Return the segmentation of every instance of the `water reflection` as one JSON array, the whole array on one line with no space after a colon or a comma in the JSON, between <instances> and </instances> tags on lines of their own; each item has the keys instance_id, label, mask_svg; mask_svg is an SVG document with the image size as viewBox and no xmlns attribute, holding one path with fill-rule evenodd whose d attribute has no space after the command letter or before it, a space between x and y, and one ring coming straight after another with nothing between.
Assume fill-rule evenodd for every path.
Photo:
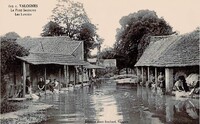
<instances>
[{"instance_id":1,"label":"water reflection","mask_svg":"<svg viewBox=\"0 0 200 124\"><path fill-rule=\"evenodd\" d=\"M47 121L42 123L46 124L69 123L79 123L77 124L86 123L122 123L122 122L130 124L141 124L170 123L175 124L180 123L182 124L187 123L191 123L193 124L198 123L199 113L199 103L197 99L188 99L184 98L180 99L170 96L160 95L159 93L153 92L149 89L144 87L136 87L131 89L129 88L116 87L116 85L111 83L107 84L106 83L99 87L85 87L82 89L76 89L72 91L67 91L66 93L58 94L54 94L40 100L46 102L47 102L57 107L50 110L46 113L51 117Z\"/></svg>"},{"instance_id":2,"label":"water reflection","mask_svg":"<svg viewBox=\"0 0 200 124\"><path fill-rule=\"evenodd\" d=\"M184 123L198 123L199 121L199 102L197 99L183 98L178 98L170 96L162 95L158 93L154 92L151 92L150 89L142 87L138 87L137 90L137 97L139 98L141 97L145 107L146 106L147 106L149 110L149 111L153 113L152 117L156 117L159 118L160 121L164 123L175 123L173 124L179 123L183 124Z\"/></svg>"}]
</instances>

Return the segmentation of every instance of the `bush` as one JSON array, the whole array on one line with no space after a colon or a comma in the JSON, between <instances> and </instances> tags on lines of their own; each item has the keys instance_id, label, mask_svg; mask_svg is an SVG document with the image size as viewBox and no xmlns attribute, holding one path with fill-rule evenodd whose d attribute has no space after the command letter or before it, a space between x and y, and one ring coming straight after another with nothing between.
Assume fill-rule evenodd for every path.
<instances>
[{"instance_id":1,"label":"bush","mask_svg":"<svg viewBox=\"0 0 200 124\"><path fill-rule=\"evenodd\" d=\"M6 93L6 85L8 82L6 78L7 78L7 73L8 75L11 71L12 73L14 68L15 70L16 65L20 64L20 61L15 57L17 56L21 56L19 57L25 56L29 54L28 50L27 50L13 41L1 41L1 49L0 47L1 53L1 80L0 84L1 90L1 98L5 97Z\"/></svg>"}]
</instances>

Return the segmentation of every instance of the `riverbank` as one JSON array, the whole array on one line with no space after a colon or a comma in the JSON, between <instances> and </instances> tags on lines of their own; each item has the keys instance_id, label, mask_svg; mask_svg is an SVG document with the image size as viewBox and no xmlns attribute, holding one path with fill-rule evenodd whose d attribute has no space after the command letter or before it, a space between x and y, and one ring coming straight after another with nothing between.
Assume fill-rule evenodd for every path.
<instances>
[{"instance_id":1,"label":"riverbank","mask_svg":"<svg viewBox=\"0 0 200 124\"><path fill-rule=\"evenodd\" d=\"M51 105L39 102L27 101L23 101L25 102L19 102L15 104L23 104L27 107L23 109L23 108L16 111L7 113L1 114L0 118L1 124L7 124L24 123L36 123L46 120L48 117L45 112L48 109L54 106L52 105Z\"/></svg>"}]
</instances>

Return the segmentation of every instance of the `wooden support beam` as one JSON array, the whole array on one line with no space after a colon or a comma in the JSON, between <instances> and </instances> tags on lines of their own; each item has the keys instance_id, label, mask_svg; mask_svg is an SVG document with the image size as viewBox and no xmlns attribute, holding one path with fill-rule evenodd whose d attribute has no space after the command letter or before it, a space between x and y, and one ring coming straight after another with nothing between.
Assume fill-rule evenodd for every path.
<instances>
[{"instance_id":1,"label":"wooden support beam","mask_svg":"<svg viewBox=\"0 0 200 124\"><path fill-rule=\"evenodd\" d=\"M66 88L68 86L67 81L67 72L66 65L64 65L64 81L66 85Z\"/></svg>"},{"instance_id":2,"label":"wooden support beam","mask_svg":"<svg viewBox=\"0 0 200 124\"><path fill-rule=\"evenodd\" d=\"M148 82L150 82L150 67L148 65L147 70L147 72Z\"/></svg>"},{"instance_id":3,"label":"wooden support beam","mask_svg":"<svg viewBox=\"0 0 200 124\"><path fill-rule=\"evenodd\" d=\"M64 80L66 84L66 87L68 87L69 83L69 66L68 65L64 65Z\"/></svg>"},{"instance_id":4,"label":"wooden support beam","mask_svg":"<svg viewBox=\"0 0 200 124\"><path fill-rule=\"evenodd\" d=\"M139 73L139 69L140 68L136 67L136 74L138 77Z\"/></svg>"},{"instance_id":5,"label":"wooden support beam","mask_svg":"<svg viewBox=\"0 0 200 124\"><path fill-rule=\"evenodd\" d=\"M166 91L167 93L171 93L171 92L173 88L173 69L171 68L165 68L165 83Z\"/></svg>"},{"instance_id":6,"label":"wooden support beam","mask_svg":"<svg viewBox=\"0 0 200 124\"><path fill-rule=\"evenodd\" d=\"M59 68L59 92L61 89L61 68Z\"/></svg>"},{"instance_id":7,"label":"wooden support beam","mask_svg":"<svg viewBox=\"0 0 200 124\"><path fill-rule=\"evenodd\" d=\"M74 86L75 88L76 80L76 67L74 65Z\"/></svg>"},{"instance_id":8,"label":"wooden support beam","mask_svg":"<svg viewBox=\"0 0 200 124\"><path fill-rule=\"evenodd\" d=\"M69 79L70 81L69 72L69 66L67 64L66 69L66 75L67 79L66 77L67 81L67 87L69 84Z\"/></svg>"},{"instance_id":9,"label":"wooden support beam","mask_svg":"<svg viewBox=\"0 0 200 124\"><path fill-rule=\"evenodd\" d=\"M76 83L79 83L80 79L78 78L80 78L79 73L80 73L77 69L76 72Z\"/></svg>"},{"instance_id":10,"label":"wooden support beam","mask_svg":"<svg viewBox=\"0 0 200 124\"><path fill-rule=\"evenodd\" d=\"M142 71L142 85L144 82L144 67L141 67Z\"/></svg>"},{"instance_id":11,"label":"wooden support beam","mask_svg":"<svg viewBox=\"0 0 200 124\"><path fill-rule=\"evenodd\" d=\"M81 84L83 88L83 84L84 74L83 66L81 66L82 74L81 73L82 77L81 75L82 79L82 83L81 81L82 84Z\"/></svg>"},{"instance_id":12,"label":"wooden support beam","mask_svg":"<svg viewBox=\"0 0 200 124\"><path fill-rule=\"evenodd\" d=\"M25 99L26 89L26 64L27 63L23 62L23 96Z\"/></svg>"},{"instance_id":13,"label":"wooden support beam","mask_svg":"<svg viewBox=\"0 0 200 124\"><path fill-rule=\"evenodd\" d=\"M136 71L137 79L138 83L137 81L138 84L140 77L140 72L139 67L136 67Z\"/></svg>"}]
</instances>

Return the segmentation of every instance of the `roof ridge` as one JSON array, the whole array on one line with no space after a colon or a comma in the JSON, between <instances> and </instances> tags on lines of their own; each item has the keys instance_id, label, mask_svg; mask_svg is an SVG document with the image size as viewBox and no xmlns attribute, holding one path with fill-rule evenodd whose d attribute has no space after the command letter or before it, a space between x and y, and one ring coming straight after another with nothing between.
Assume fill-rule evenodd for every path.
<instances>
[{"instance_id":1,"label":"roof ridge","mask_svg":"<svg viewBox=\"0 0 200 124\"><path fill-rule=\"evenodd\" d=\"M49 36L47 37L38 37L24 38L18 38L21 39L47 39L48 38L53 39L54 38L58 40L58 38L66 38L64 42L73 42L71 41L75 42L79 42L83 40L74 40L67 36ZM18 40L18 39L17 38L17 40ZM69 40L66 40L67 39Z\"/></svg>"},{"instance_id":2,"label":"roof ridge","mask_svg":"<svg viewBox=\"0 0 200 124\"><path fill-rule=\"evenodd\" d=\"M155 35L150 36L150 44L161 41L162 40L163 40L179 35L176 33L172 33L174 34L165 35L153 36Z\"/></svg>"},{"instance_id":3,"label":"roof ridge","mask_svg":"<svg viewBox=\"0 0 200 124\"><path fill-rule=\"evenodd\" d=\"M72 40L69 36L46 36L44 37L28 37L18 38L21 39L33 39L46 38L60 38L58 37L68 38Z\"/></svg>"},{"instance_id":4,"label":"roof ridge","mask_svg":"<svg viewBox=\"0 0 200 124\"><path fill-rule=\"evenodd\" d=\"M72 56L74 55L68 54L64 54L58 53L46 52L29 52L32 54L47 54L60 55L65 55Z\"/></svg>"},{"instance_id":5,"label":"roof ridge","mask_svg":"<svg viewBox=\"0 0 200 124\"><path fill-rule=\"evenodd\" d=\"M169 38L167 37L177 36L179 34L175 33L172 33L174 34L162 35L156 35L158 36L154 35L150 36L151 37L164 37Z\"/></svg>"}]
</instances>

